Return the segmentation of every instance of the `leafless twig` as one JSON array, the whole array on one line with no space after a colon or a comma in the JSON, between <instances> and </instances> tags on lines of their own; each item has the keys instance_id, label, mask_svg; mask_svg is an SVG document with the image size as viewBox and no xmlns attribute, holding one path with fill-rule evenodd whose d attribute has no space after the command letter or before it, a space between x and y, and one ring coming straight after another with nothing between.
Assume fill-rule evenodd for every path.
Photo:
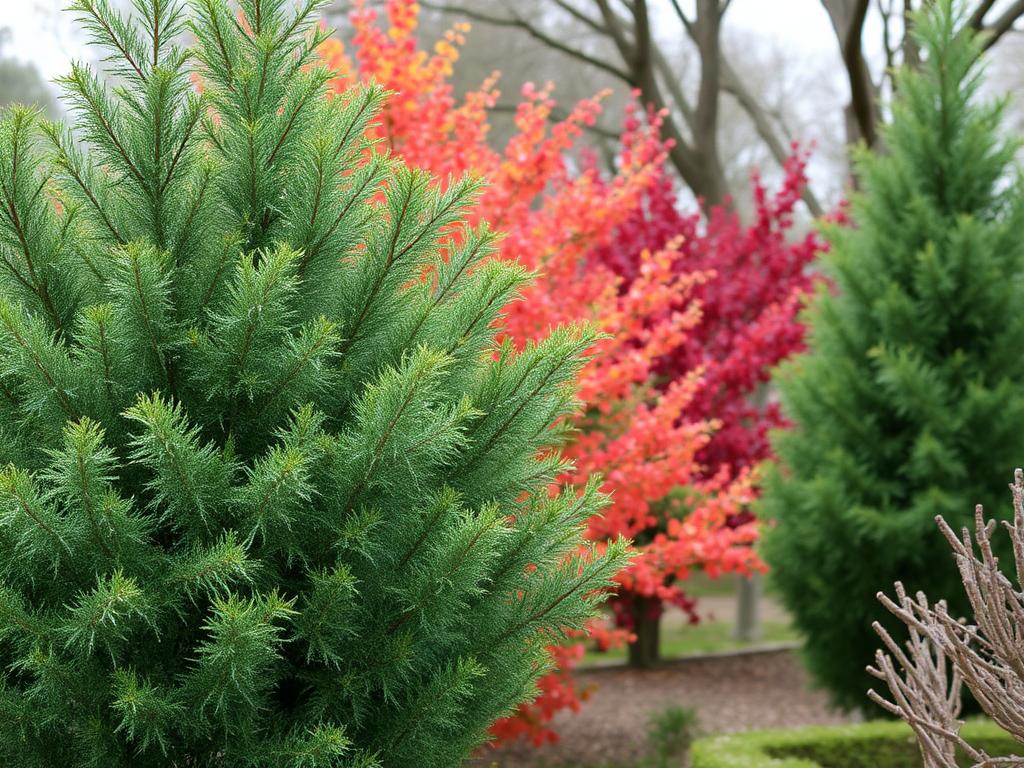
<instances>
[{"instance_id":1,"label":"leafless twig","mask_svg":"<svg viewBox=\"0 0 1024 768\"><path fill-rule=\"evenodd\" d=\"M961 688L965 684L987 715L1005 731L1024 743L1024 513L1024 472L1017 468L1012 486L1014 521L1004 523L1013 543L1016 584L1002 572L991 543L996 521L986 521L980 504L975 511L974 534L964 527L959 535L939 516L938 527L951 546L973 614L973 623L958 621L949 614L944 600L932 605L922 592L911 598L900 583L896 583L896 600L880 593L879 598L885 607L908 627L911 638L902 646L877 622L874 627L886 648L877 652L875 665L867 671L887 684L891 696L887 699L872 690L867 695L889 712L904 719L915 732L926 768L956 768L955 749L962 749L976 768L1024 765L1022 756L994 757L966 742L960 735Z\"/></svg>"}]
</instances>

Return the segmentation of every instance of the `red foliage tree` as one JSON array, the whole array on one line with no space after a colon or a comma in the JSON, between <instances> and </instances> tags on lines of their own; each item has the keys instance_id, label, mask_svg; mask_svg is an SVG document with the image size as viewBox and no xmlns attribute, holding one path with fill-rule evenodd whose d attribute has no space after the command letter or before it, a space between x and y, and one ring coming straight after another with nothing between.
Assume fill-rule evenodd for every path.
<instances>
[{"instance_id":1,"label":"red foliage tree","mask_svg":"<svg viewBox=\"0 0 1024 768\"><path fill-rule=\"evenodd\" d=\"M778 406L767 398L766 386L772 367L802 348L804 328L796 318L803 298L815 280L808 267L820 255L825 243L813 233L793 239L794 214L806 179L806 156L794 146L778 190L771 195L758 174L752 180L754 211L751 223L745 224L732 207L715 207L706 218L698 212L684 212L671 179L663 174L643 190L641 203L616 227L609 244L594 250L591 258L622 276L626 288L639 277L640 255L676 244L675 271L696 271L710 277L694 287L691 295L701 308L702 320L658 364L654 374L663 381L674 382L699 369L702 375L682 414L684 420L696 423L714 421L717 428L697 456L705 479L747 473L769 455L768 432L784 424ZM667 601L692 613L693 604L677 586L685 578L686 569L674 571L657 557L648 557L636 569L637 581L627 583L613 604L618 624L640 634L631 656L639 664L656 661L659 619ZM636 538L654 537L647 553L660 556L665 541L686 541L687 536L661 537L661 531L680 526L678 510L670 510L666 520L640 532L613 513L604 521L603 534L626 529ZM742 527L753 520L744 505L732 504L725 516L729 527ZM634 109L628 113L624 141L646 125ZM708 557L705 569L713 572L718 558ZM650 569L650 580L640 581L638 575ZM666 581L677 588L665 592Z\"/></svg>"},{"instance_id":2,"label":"red foliage tree","mask_svg":"<svg viewBox=\"0 0 1024 768\"><path fill-rule=\"evenodd\" d=\"M684 212L671 179L664 174L645 188L641 202L615 230L609 244L594 251L594 258L624 278L626 286L638 276L641 252L662 250L672 241L682 238L676 269L715 275L694 289L693 298L701 306L702 320L660 363L657 372L672 381L698 368L702 370L702 383L685 413L692 419L715 419L721 424L699 458L707 474L714 474L724 467L735 469L754 466L768 456L767 431L783 424L776 404L763 402L757 395L768 381L770 370L786 357L802 349L804 328L797 320L801 297L811 290L815 276L808 269L826 245L813 231L793 240L794 216L806 178L806 154L794 145L777 192L771 194L758 174L752 176L753 219L746 225L731 207L715 207L706 219L697 212ZM645 129L634 108L627 116L625 142L630 140L630 132Z\"/></svg>"},{"instance_id":3,"label":"red foliage tree","mask_svg":"<svg viewBox=\"0 0 1024 768\"><path fill-rule=\"evenodd\" d=\"M596 540L621 533L635 537L643 554L619 579L625 592L690 607L681 586L691 569L744 572L760 566L750 545L756 538L756 526L740 516L753 491L748 473L721 462L722 471L710 471L701 462L711 455L723 424L713 418L713 402L704 403L710 356L692 354L689 340L703 325L699 296L718 278L713 270L690 264L692 246L686 232L697 233L701 222L677 215L664 172L665 146L658 136L658 119L632 121L624 135L615 175L603 176L592 163L580 168L571 155L600 108L599 99L581 101L565 120L552 122L551 88L525 85L515 119L516 132L502 150L488 145L488 110L497 100L496 75L458 101L449 81L466 26L455 26L428 54L415 41L419 6L411 0L387 0L383 18L360 2L351 16L355 31L352 61L338 41L330 41L323 50L324 59L339 72L339 91L353 78L373 79L395 92L374 135L404 162L427 168L441 179L467 172L486 176L490 182L475 215L506 234L498 257L517 260L538 274L525 296L507 308L505 331L520 345L546 332L552 325L586 319L610 335L580 377L580 395L589 405L569 452L576 463L563 479L573 483L598 470L615 501L604 517L591 520L589 535ZM586 692L577 690L569 672L582 653L581 647L552 649L558 669L542 680L539 700L494 726L499 740L525 735L538 744L556 737L548 725L556 710L578 707ZM674 233L645 233L646 221L665 202L681 225ZM621 641L626 633L596 627L600 644ZM689 493L671 498L680 487Z\"/></svg>"}]
</instances>

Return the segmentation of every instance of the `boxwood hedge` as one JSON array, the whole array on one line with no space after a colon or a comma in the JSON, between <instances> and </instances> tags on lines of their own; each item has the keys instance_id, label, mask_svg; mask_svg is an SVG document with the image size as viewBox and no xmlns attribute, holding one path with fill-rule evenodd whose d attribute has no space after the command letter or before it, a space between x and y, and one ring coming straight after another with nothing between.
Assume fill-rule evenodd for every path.
<instances>
[{"instance_id":1,"label":"boxwood hedge","mask_svg":"<svg viewBox=\"0 0 1024 768\"><path fill-rule=\"evenodd\" d=\"M790 730L756 731L719 735L700 739L694 743L691 754L691 768L921 768L922 764L914 738L909 728L903 722L878 721L863 724L829 727L812 727ZM969 742L995 756L1018 752L1022 746L991 722L971 721L964 726L963 735Z\"/></svg>"}]
</instances>

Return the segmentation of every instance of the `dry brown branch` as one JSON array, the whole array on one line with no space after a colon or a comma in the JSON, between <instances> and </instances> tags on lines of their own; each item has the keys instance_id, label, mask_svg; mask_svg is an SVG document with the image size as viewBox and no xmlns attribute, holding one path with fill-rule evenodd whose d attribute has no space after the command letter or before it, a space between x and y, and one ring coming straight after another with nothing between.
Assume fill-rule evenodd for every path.
<instances>
[{"instance_id":1,"label":"dry brown branch","mask_svg":"<svg viewBox=\"0 0 1024 768\"><path fill-rule=\"evenodd\" d=\"M965 742L960 735L960 692L965 684L986 714L1015 739L1024 743L1024 519L1024 472L1017 468L1012 490L1014 513L1013 523L1003 522L1013 544L1015 583L1002 571L991 541L997 522L985 520L981 506L976 507L973 537L966 527L958 534L939 516L938 527L951 546L973 614L973 624L951 617L943 600L932 606L922 592L911 598L897 582L895 600L879 592L881 603L910 630L910 638L902 647L880 624L873 625L886 648L877 652L875 665L867 671L887 684L891 696L887 699L872 690L867 695L889 712L907 721L916 734L926 768L956 768L956 748L962 749L976 768L1024 765L1022 756L993 757Z\"/></svg>"}]
</instances>

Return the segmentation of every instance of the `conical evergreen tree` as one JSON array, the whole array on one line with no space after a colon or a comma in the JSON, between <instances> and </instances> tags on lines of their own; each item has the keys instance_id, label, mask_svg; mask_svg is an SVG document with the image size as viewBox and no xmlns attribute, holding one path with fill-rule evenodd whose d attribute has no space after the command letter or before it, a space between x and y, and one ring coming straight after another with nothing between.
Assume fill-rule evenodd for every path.
<instances>
[{"instance_id":1,"label":"conical evergreen tree","mask_svg":"<svg viewBox=\"0 0 1024 768\"><path fill-rule=\"evenodd\" d=\"M877 645L871 620L893 624L874 596L897 580L933 595L958 595L945 541L934 530L935 515L966 523L976 502L1000 510L998 489L1008 470L1021 462L1024 427L1024 310L1024 191L1012 162L1016 145L999 138L1002 103L979 104L980 69L974 64L980 41L970 36L952 2L942 0L915 24L926 59L919 70L898 75L892 125L885 131L885 153L859 155L858 170L863 190L852 198L852 226L831 228L826 268L834 283L817 296L807 316L810 326L809 351L782 368L777 380L793 430L774 437L780 464L768 476L760 515L778 522L763 544L783 599L806 638L806 656L813 674L847 707L864 707L871 679L864 671Z\"/></svg>"},{"instance_id":2,"label":"conical evergreen tree","mask_svg":"<svg viewBox=\"0 0 1024 768\"><path fill-rule=\"evenodd\" d=\"M459 222L481 184L465 178L441 184L392 160L363 136L386 94L373 86L325 99L330 73L316 64L318 0L239 0L190 0L134 0L135 14L123 17L102 0L76 0L72 6L116 67L119 85L107 89L86 66L76 65L62 83L76 125L41 124L34 112L14 107L0 121L0 477L0 764L25 767L198 766L454 766L481 741L490 722L530 695L552 636L587 619L624 557L621 543L601 555L580 553L580 526L602 506L595 486L551 495L548 484L565 468L556 448L575 403L571 386L593 336L584 328L561 329L520 353L494 340L494 324L528 275L515 266L486 258L496 238Z\"/></svg>"}]
</instances>

